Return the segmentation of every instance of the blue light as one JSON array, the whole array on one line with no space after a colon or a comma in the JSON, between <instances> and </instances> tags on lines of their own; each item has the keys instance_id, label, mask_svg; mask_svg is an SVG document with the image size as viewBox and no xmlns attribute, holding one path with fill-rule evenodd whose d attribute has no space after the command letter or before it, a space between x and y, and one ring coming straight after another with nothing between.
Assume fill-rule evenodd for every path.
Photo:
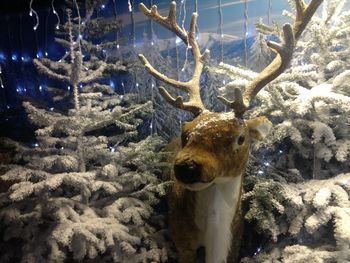
<instances>
[{"instance_id":1,"label":"blue light","mask_svg":"<svg viewBox=\"0 0 350 263\"><path fill-rule=\"evenodd\" d=\"M105 9L106 6L103 4L101 5L101 9Z\"/></svg>"},{"instance_id":2,"label":"blue light","mask_svg":"<svg viewBox=\"0 0 350 263\"><path fill-rule=\"evenodd\" d=\"M115 84L111 79L109 84L111 88L115 89Z\"/></svg>"},{"instance_id":3,"label":"blue light","mask_svg":"<svg viewBox=\"0 0 350 263\"><path fill-rule=\"evenodd\" d=\"M39 59L43 58L43 52L42 51L38 51L36 55L37 58Z\"/></svg>"},{"instance_id":4,"label":"blue light","mask_svg":"<svg viewBox=\"0 0 350 263\"><path fill-rule=\"evenodd\" d=\"M6 55L5 57L4 53L1 52L0 55L0 63L5 61L6 59Z\"/></svg>"},{"instance_id":5,"label":"blue light","mask_svg":"<svg viewBox=\"0 0 350 263\"><path fill-rule=\"evenodd\" d=\"M27 55L25 55L21 56L21 58L22 62L26 63L30 62L31 58Z\"/></svg>"},{"instance_id":6,"label":"blue light","mask_svg":"<svg viewBox=\"0 0 350 263\"><path fill-rule=\"evenodd\" d=\"M22 94L26 92L27 91L26 88L21 87L23 86L18 85L16 89L16 92L20 94Z\"/></svg>"},{"instance_id":7,"label":"blue light","mask_svg":"<svg viewBox=\"0 0 350 263\"><path fill-rule=\"evenodd\" d=\"M11 57L12 61L17 61L18 57L17 54L13 53Z\"/></svg>"}]
</instances>

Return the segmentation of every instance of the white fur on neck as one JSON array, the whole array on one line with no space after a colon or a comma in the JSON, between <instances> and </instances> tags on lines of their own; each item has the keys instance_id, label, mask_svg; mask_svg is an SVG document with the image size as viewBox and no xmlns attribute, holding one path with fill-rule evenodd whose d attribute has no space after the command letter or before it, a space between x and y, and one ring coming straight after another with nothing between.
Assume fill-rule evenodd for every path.
<instances>
[{"instance_id":1,"label":"white fur on neck","mask_svg":"<svg viewBox=\"0 0 350 263\"><path fill-rule=\"evenodd\" d=\"M237 209L241 188L242 176L236 176L238 177L233 177L218 179L215 180L215 184L204 190L196 193L196 213L195 221L200 230L201 235L200 239L201 243L200 245L205 247L206 253L206 263L226 263L232 240L231 225Z\"/></svg>"}]
</instances>

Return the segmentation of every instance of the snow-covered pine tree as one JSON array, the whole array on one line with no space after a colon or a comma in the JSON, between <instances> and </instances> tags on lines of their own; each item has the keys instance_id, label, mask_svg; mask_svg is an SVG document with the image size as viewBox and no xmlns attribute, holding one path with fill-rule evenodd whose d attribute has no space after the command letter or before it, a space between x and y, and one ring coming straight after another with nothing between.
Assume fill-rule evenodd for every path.
<instances>
[{"instance_id":1,"label":"snow-covered pine tree","mask_svg":"<svg viewBox=\"0 0 350 263\"><path fill-rule=\"evenodd\" d=\"M256 231L270 238L269 242L252 253L251 258L245 258L242 262L350 262L349 250L350 238L348 221L350 205L349 200L349 158L350 88L349 84L350 74L349 66L350 38L349 24L350 20L350 11L342 11L345 1L341 0L333 1L324 1L322 16L313 18L307 30L298 43L290 69L262 90L257 96L257 106L248 112L249 116L266 115L275 123L272 133L264 144L264 152L253 152L257 157L248 173L246 181L246 193L243 198L246 211L245 218L254 226ZM244 89L247 83L258 74L245 68L222 64L213 71L229 76L233 80L219 90L226 96L234 96L234 87ZM262 32L271 32L279 36L280 29L259 26ZM291 14L285 11L286 16Z\"/></svg>"},{"instance_id":2,"label":"snow-covered pine tree","mask_svg":"<svg viewBox=\"0 0 350 263\"><path fill-rule=\"evenodd\" d=\"M70 85L73 91L73 108L65 112L59 112L53 109L42 109L28 102L23 104L31 121L38 127L35 148L21 150L22 159L20 164L5 166L6 172L1 176L1 180L11 182L12 186L5 192L0 194L0 262L7 262L134 262L167 262L169 243L164 232L165 222L160 212L155 215L154 210L159 202L159 197L165 194L167 184L160 181L161 168L165 165L165 155L159 152L163 144L158 137L149 137L138 142L129 142L133 138L137 138L138 127L152 111L151 102L137 103L134 95L128 94L121 96L115 94L110 86L98 84L98 80L102 79L109 65L93 56L87 61L82 60L83 48L79 36L74 33L74 21L80 24L80 18L72 19L69 10L67 26L70 46L67 56L59 62L46 59L34 61L40 73ZM86 84L82 90L78 89L82 83ZM113 69L123 67L114 64Z\"/></svg>"}]
</instances>

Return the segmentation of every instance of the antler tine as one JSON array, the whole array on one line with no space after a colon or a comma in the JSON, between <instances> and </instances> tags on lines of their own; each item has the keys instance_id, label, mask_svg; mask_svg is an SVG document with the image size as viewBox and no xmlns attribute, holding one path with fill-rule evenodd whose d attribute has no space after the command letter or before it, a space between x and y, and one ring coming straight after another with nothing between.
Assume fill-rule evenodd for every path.
<instances>
[{"instance_id":1,"label":"antler tine","mask_svg":"<svg viewBox=\"0 0 350 263\"><path fill-rule=\"evenodd\" d=\"M183 82L176 80L170 78L161 73L153 67L144 55L140 54L139 55L140 60L151 75L164 82L183 91L187 92L189 96L189 102L184 102L183 97L180 96L176 98L172 97L169 92L162 87L160 87L160 92L167 102L173 106L181 109L186 110L198 115L205 110L203 103L200 96L200 78L203 68L204 61L209 54L208 50L201 54L199 46L197 42L195 33L198 14L193 12L190 24L190 28L188 32L177 24L176 19L176 1L171 2L168 16L164 17L160 15L155 5L149 10L142 2L139 6L142 12L153 20L176 34L192 51L194 59L195 65L194 73L192 79L186 82Z\"/></svg>"},{"instance_id":2,"label":"antler tine","mask_svg":"<svg viewBox=\"0 0 350 263\"><path fill-rule=\"evenodd\" d=\"M233 109L237 117L242 117L245 112L249 107L251 102L262 88L275 79L288 67L293 55L294 49L299 38L314 14L323 1L324 0L312 0L308 5L302 0L295 0L296 10L296 17L293 26L289 24L285 24L283 27L283 42L282 44L271 41L268 42L268 46L277 53L275 59L254 79L248 84L243 94L240 90L235 92L235 101L230 101L224 98L219 98L223 103Z\"/></svg>"}]
</instances>

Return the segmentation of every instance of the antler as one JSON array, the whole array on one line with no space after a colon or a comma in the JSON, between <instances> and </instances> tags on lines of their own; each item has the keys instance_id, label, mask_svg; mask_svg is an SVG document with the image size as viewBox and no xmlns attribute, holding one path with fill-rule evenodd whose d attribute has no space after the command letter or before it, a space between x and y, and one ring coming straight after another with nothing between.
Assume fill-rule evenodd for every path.
<instances>
[{"instance_id":1,"label":"antler","mask_svg":"<svg viewBox=\"0 0 350 263\"><path fill-rule=\"evenodd\" d=\"M255 78L248 84L243 94L240 89L235 89L235 101L230 101L223 97L218 97L224 104L233 109L237 117L242 117L245 112L250 105L251 102L262 88L282 74L289 64L292 59L294 49L299 38L314 14L323 1L324 0L312 0L307 6L303 0L295 0L296 12L296 17L293 26L289 24L285 24L283 27L283 36L284 40L282 44L271 41L267 43L269 47L277 53L276 58Z\"/></svg>"},{"instance_id":2,"label":"antler","mask_svg":"<svg viewBox=\"0 0 350 263\"><path fill-rule=\"evenodd\" d=\"M145 15L174 33L187 45L191 48L194 57L195 67L193 77L187 82L183 82L169 78L155 69L143 55L139 53L139 57L143 64L150 74L170 85L188 93L189 97L189 101L185 103L182 95L175 98L166 90L162 87L159 88L161 94L165 99L169 103L173 106L181 109L186 110L198 115L205 110L203 103L200 96L200 78L203 68L203 64L206 58L209 54L208 50L201 54L199 46L196 40L195 30L196 30L198 14L193 12L191 20L190 27L188 32L177 24L176 19L176 2L172 1L170 5L169 13L167 17L160 16L156 5L153 5L150 11L143 3L139 4L140 9Z\"/></svg>"}]
</instances>

